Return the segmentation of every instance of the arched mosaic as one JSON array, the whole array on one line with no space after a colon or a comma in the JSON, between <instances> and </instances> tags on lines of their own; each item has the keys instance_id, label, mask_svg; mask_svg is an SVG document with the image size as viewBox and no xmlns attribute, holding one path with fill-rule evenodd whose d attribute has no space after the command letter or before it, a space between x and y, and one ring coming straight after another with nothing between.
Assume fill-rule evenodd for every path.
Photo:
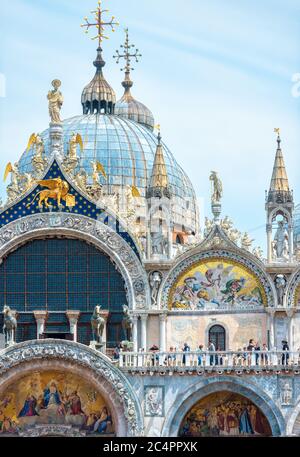
<instances>
[{"instance_id":1,"label":"arched mosaic","mask_svg":"<svg viewBox=\"0 0 300 457\"><path fill-rule=\"evenodd\" d=\"M255 308L263 306L267 304L267 299L266 292L260 279L250 266L246 264L240 258L239 261L232 258L225 257L224 254L213 258L203 258L189 265L179 273L171 288L169 293L168 304L169 309L176 310L190 310L231 309L235 307L242 308Z\"/></svg>"},{"instance_id":2,"label":"arched mosaic","mask_svg":"<svg viewBox=\"0 0 300 457\"><path fill-rule=\"evenodd\" d=\"M211 394L203 398L194 405L185 416L181 424L179 431L179 437L228 436L247 436L251 437L258 436L271 436L271 428L265 416L255 404L244 396L231 392L222 391Z\"/></svg>"},{"instance_id":3,"label":"arched mosaic","mask_svg":"<svg viewBox=\"0 0 300 457\"><path fill-rule=\"evenodd\" d=\"M289 307L296 306L300 306L300 272L298 269L292 276L287 286L287 306Z\"/></svg>"},{"instance_id":4,"label":"arched mosaic","mask_svg":"<svg viewBox=\"0 0 300 457\"><path fill-rule=\"evenodd\" d=\"M114 425L112 415L102 395L95 390L94 386L73 373L54 370L42 371L36 371L19 378L18 381L9 386L0 399L0 432L3 437L23 433L35 426L56 425L58 430L68 426L81 431L86 435L103 435L114 436Z\"/></svg>"}]
</instances>

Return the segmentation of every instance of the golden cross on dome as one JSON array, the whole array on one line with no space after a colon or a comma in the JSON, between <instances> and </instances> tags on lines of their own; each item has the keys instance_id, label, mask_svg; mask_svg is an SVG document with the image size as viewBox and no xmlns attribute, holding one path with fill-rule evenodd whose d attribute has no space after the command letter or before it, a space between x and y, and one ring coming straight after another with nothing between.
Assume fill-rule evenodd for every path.
<instances>
[{"instance_id":1,"label":"golden cross on dome","mask_svg":"<svg viewBox=\"0 0 300 457\"><path fill-rule=\"evenodd\" d=\"M109 39L105 34L104 36L105 27L111 27L112 31L115 32L114 26L118 26L119 24L115 19L113 15L110 21L103 20L103 14L109 12L108 8L107 10L102 9L102 4L101 0L99 0L97 9L90 12L94 15L95 22L90 22L86 16L84 19L86 24L81 24L81 27L86 27L85 33L88 33L89 29L93 27L97 28L97 35L91 38L93 40L99 39L98 40L100 48L102 43L103 39Z\"/></svg>"},{"instance_id":2,"label":"golden cross on dome","mask_svg":"<svg viewBox=\"0 0 300 457\"><path fill-rule=\"evenodd\" d=\"M274 132L277 133L278 136L280 136L280 128L274 128Z\"/></svg>"},{"instance_id":3,"label":"golden cross on dome","mask_svg":"<svg viewBox=\"0 0 300 457\"><path fill-rule=\"evenodd\" d=\"M135 48L135 44L129 44L129 37L128 28L126 28L125 31L125 41L124 45L119 46L125 51L122 55L117 49L116 52L118 54L113 56L116 60L117 65L122 57L125 61L125 67L120 69L129 75L130 71L135 69L131 67L131 58L135 58L136 62L139 62L139 58L143 56L140 53L139 55L139 51L136 47L135 51L134 53L132 48Z\"/></svg>"}]
</instances>

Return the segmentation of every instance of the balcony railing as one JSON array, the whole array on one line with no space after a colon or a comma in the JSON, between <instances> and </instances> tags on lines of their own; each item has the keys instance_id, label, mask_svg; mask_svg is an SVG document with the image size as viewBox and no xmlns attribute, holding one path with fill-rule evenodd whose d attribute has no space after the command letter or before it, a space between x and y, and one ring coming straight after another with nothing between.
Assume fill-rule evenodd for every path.
<instances>
[{"instance_id":1,"label":"balcony railing","mask_svg":"<svg viewBox=\"0 0 300 457\"><path fill-rule=\"evenodd\" d=\"M162 371L166 370L183 372L200 371L225 371L233 370L238 373L253 371L273 371L292 370L300 372L300 352L269 350L271 351L206 351L200 352L196 351L186 352L120 352L120 356L118 362L118 366L127 370L142 371Z\"/></svg>"}]
</instances>

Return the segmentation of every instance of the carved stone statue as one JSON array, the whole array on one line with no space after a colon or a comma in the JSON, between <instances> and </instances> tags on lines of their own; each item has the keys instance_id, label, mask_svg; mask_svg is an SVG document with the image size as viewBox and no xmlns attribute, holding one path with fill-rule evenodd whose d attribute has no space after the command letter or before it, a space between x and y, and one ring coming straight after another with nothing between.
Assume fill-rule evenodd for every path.
<instances>
[{"instance_id":1,"label":"carved stone statue","mask_svg":"<svg viewBox=\"0 0 300 457\"><path fill-rule=\"evenodd\" d=\"M129 308L127 305L123 305L123 310L124 316L122 322L122 328L125 339L125 340L130 341L131 341L132 337L132 332L133 322L132 318L130 314Z\"/></svg>"},{"instance_id":2,"label":"carved stone statue","mask_svg":"<svg viewBox=\"0 0 300 457\"><path fill-rule=\"evenodd\" d=\"M257 247L253 249L253 254L260 259L264 258L263 257L263 249L262 251L261 247Z\"/></svg>"},{"instance_id":3,"label":"carved stone statue","mask_svg":"<svg viewBox=\"0 0 300 457\"><path fill-rule=\"evenodd\" d=\"M84 169L80 169L78 173L76 175L74 180L76 185L82 190L85 192L87 192L87 174L85 170Z\"/></svg>"},{"instance_id":4,"label":"carved stone statue","mask_svg":"<svg viewBox=\"0 0 300 457\"><path fill-rule=\"evenodd\" d=\"M285 383L281 390L281 401L283 405L290 405L292 401L293 393L293 391L291 386L288 382L286 383Z\"/></svg>"},{"instance_id":5,"label":"carved stone statue","mask_svg":"<svg viewBox=\"0 0 300 457\"><path fill-rule=\"evenodd\" d=\"M6 347L14 344L15 342L15 335L17 327L17 321L12 311L9 306L5 305L3 309L4 319L3 332L5 336L5 345Z\"/></svg>"},{"instance_id":6,"label":"carved stone statue","mask_svg":"<svg viewBox=\"0 0 300 457\"><path fill-rule=\"evenodd\" d=\"M241 233L236 229L234 228L230 230L228 234L229 239L235 243L239 243L238 242L241 237Z\"/></svg>"},{"instance_id":7,"label":"carved stone statue","mask_svg":"<svg viewBox=\"0 0 300 457\"><path fill-rule=\"evenodd\" d=\"M249 250L250 250L252 243L255 240L251 239L250 240L249 234L245 232L241 239L241 245L242 249Z\"/></svg>"},{"instance_id":8,"label":"carved stone statue","mask_svg":"<svg viewBox=\"0 0 300 457\"><path fill-rule=\"evenodd\" d=\"M205 231L204 235L207 236L212 228L213 224L213 220L212 222L208 217L205 217Z\"/></svg>"},{"instance_id":9,"label":"carved stone statue","mask_svg":"<svg viewBox=\"0 0 300 457\"><path fill-rule=\"evenodd\" d=\"M162 277L161 273L157 271L152 271L149 277L149 279L151 290L151 298L152 306L155 307L157 306L157 298L161 282L162 282Z\"/></svg>"},{"instance_id":10,"label":"carved stone statue","mask_svg":"<svg viewBox=\"0 0 300 457\"><path fill-rule=\"evenodd\" d=\"M277 291L278 301L278 305L282 307L284 304L284 296L286 284L286 279L284 275L280 274L278 274L275 278L275 284Z\"/></svg>"},{"instance_id":11,"label":"carved stone statue","mask_svg":"<svg viewBox=\"0 0 300 457\"><path fill-rule=\"evenodd\" d=\"M229 232L233 227L233 223L231 219L227 216L221 221L221 225L222 229L226 232Z\"/></svg>"},{"instance_id":12,"label":"carved stone statue","mask_svg":"<svg viewBox=\"0 0 300 457\"><path fill-rule=\"evenodd\" d=\"M213 187L211 199L213 205L218 204L220 204L223 193L223 188L222 183L220 179L215 171L212 171L210 175L210 179L212 182Z\"/></svg>"},{"instance_id":13,"label":"carved stone statue","mask_svg":"<svg viewBox=\"0 0 300 457\"><path fill-rule=\"evenodd\" d=\"M23 192L27 192L29 190L35 185L36 181L34 177L30 174L28 173L24 173L23 178L24 176L24 183L22 187Z\"/></svg>"},{"instance_id":14,"label":"carved stone statue","mask_svg":"<svg viewBox=\"0 0 300 457\"><path fill-rule=\"evenodd\" d=\"M102 343L102 338L105 326L105 319L101 316L101 312L100 311L101 307L100 305L96 305L92 316L91 321L92 330L93 340L99 342L97 343Z\"/></svg>"},{"instance_id":15,"label":"carved stone statue","mask_svg":"<svg viewBox=\"0 0 300 457\"><path fill-rule=\"evenodd\" d=\"M284 221L280 221L279 220L277 229L274 238L274 245L276 256L275 258L280 259L288 258L289 254L289 236L287 230L286 230Z\"/></svg>"},{"instance_id":16,"label":"carved stone statue","mask_svg":"<svg viewBox=\"0 0 300 457\"><path fill-rule=\"evenodd\" d=\"M60 124L61 122L60 114L61 108L63 104L63 98L62 93L58 90L61 85L61 81L60 81L56 79L52 81L53 90L49 91L47 96L49 103L49 112L50 118L52 123L56 123Z\"/></svg>"},{"instance_id":17,"label":"carved stone statue","mask_svg":"<svg viewBox=\"0 0 300 457\"><path fill-rule=\"evenodd\" d=\"M152 254L165 255L167 255L167 248L168 244L161 229L159 230L161 231L152 234Z\"/></svg>"}]
</instances>

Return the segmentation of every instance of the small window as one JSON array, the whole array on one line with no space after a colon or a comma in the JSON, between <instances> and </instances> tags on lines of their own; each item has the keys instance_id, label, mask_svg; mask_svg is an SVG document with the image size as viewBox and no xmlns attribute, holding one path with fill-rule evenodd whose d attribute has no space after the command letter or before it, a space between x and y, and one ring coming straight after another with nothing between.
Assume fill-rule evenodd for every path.
<instances>
[{"instance_id":1,"label":"small window","mask_svg":"<svg viewBox=\"0 0 300 457\"><path fill-rule=\"evenodd\" d=\"M225 346L225 328L220 325L214 325L210 328L209 333L209 341L211 341L215 346L216 350L220 350L223 351L226 349Z\"/></svg>"}]
</instances>

